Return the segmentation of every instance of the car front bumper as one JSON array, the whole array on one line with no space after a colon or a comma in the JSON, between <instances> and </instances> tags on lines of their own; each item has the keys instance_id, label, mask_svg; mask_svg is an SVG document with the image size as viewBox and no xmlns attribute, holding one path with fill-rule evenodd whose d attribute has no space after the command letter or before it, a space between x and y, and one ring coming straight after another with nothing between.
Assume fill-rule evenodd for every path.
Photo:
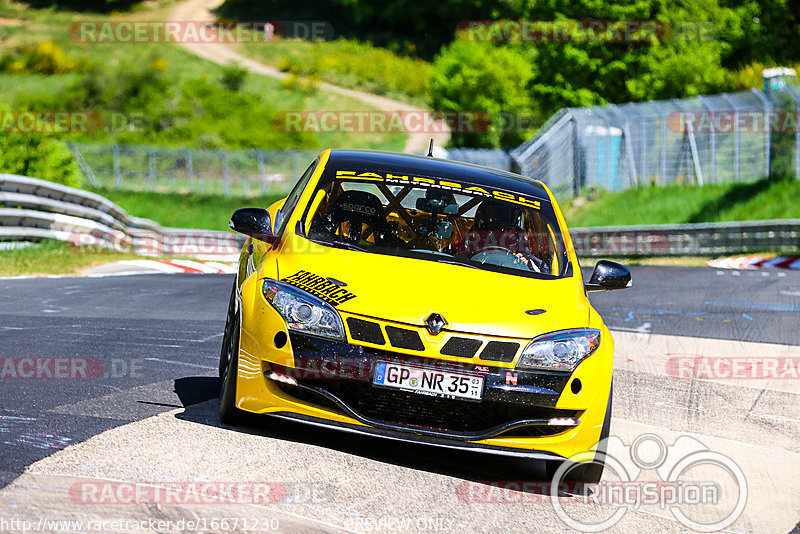
<instances>
[{"instance_id":1,"label":"car front bumper","mask_svg":"<svg viewBox=\"0 0 800 534\"><path fill-rule=\"evenodd\" d=\"M598 441L605 413L610 386L612 343L603 345L573 373L527 371L418 357L341 342L290 333L289 341L276 357L275 350L263 350L259 337L243 331L237 387L237 407L246 411L344 431L418 443L505 455L544 459L564 458L590 449ZM422 366L437 365L452 370L485 377L483 399L479 402L433 397L417 393L379 388L371 384L376 361L392 361ZM582 391L575 395L571 384L577 378L582 382ZM605 360L608 365L606 372L600 372Z\"/></svg>"}]
</instances>

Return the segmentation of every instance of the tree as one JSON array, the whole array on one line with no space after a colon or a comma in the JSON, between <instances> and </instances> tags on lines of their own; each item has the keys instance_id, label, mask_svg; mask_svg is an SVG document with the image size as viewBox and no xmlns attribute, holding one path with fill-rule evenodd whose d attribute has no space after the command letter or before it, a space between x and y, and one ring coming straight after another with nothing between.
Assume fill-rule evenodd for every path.
<instances>
[{"instance_id":1,"label":"tree","mask_svg":"<svg viewBox=\"0 0 800 534\"><path fill-rule=\"evenodd\" d=\"M451 142L455 145L494 148L517 145L528 137L528 132L519 128L519 121L507 120L511 118L529 117L536 113L529 97L529 85L534 76L533 64L513 49L495 47L488 43L479 42L455 41L443 50L436 59L431 84L432 109L439 111L484 112L491 121L485 134L479 135L463 132L453 132Z\"/></svg>"}]
</instances>

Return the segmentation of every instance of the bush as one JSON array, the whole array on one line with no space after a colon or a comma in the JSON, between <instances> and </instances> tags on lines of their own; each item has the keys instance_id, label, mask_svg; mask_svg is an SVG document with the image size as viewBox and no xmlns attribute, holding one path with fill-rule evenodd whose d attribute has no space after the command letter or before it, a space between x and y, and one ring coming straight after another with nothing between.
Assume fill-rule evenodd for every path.
<instances>
[{"instance_id":1,"label":"bush","mask_svg":"<svg viewBox=\"0 0 800 534\"><path fill-rule=\"evenodd\" d=\"M235 92L240 90L244 83L248 74L248 69L234 65L223 67L221 83L227 89Z\"/></svg>"},{"instance_id":2,"label":"bush","mask_svg":"<svg viewBox=\"0 0 800 534\"><path fill-rule=\"evenodd\" d=\"M4 54L0 59L0 71L7 72L11 74L41 74L48 75L68 73L86 65L85 61L78 61L67 55L57 43L50 41L43 41L35 44L23 45Z\"/></svg>"},{"instance_id":3,"label":"bush","mask_svg":"<svg viewBox=\"0 0 800 534\"><path fill-rule=\"evenodd\" d=\"M516 146L529 137L529 132L512 123L510 129L500 120L500 116L529 117L536 111L528 96L528 86L534 77L533 68L526 58L509 48L499 48L483 42L455 41L443 50L434 62L434 71L431 83L431 98L434 109L444 111L485 112L492 121L485 135L453 132L451 143L456 146L495 148Z\"/></svg>"},{"instance_id":4,"label":"bush","mask_svg":"<svg viewBox=\"0 0 800 534\"><path fill-rule=\"evenodd\" d=\"M420 59L402 56L385 49L377 48L368 43L343 39L326 42L320 41L312 43L293 39L289 39L269 45L278 47L284 53L278 57L276 66L280 71L294 74L298 77L305 76L315 76L335 84L377 94L398 94L420 99L427 99L433 65Z\"/></svg>"},{"instance_id":5,"label":"bush","mask_svg":"<svg viewBox=\"0 0 800 534\"><path fill-rule=\"evenodd\" d=\"M0 171L6 173L33 177L73 187L80 187L82 183L82 177L76 162L66 145L57 139L41 134L1 134L0 139Z\"/></svg>"},{"instance_id":6,"label":"bush","mask_svg":"<svg viewBox=\"0 0 800 534\"><path fill-rule=\"evenodd\" d=\"M271 120L277 111L267 95L230 90L210 77L182 80L172 73L159 58L145 59L138 64L113 68L104 65L94 64L57 94L30 94L18 98L14 105L15 109L82 111L91 110L103 118L104 128L88 133L70 133L70 140L89 142L115 142L125 144L154 144L190 146L208 148L305 148L319 145L315 135L308 133L278 133L271 125ZM312 93L319 87L318 77L307 77L295 81L292 91Z\"/></svg>"},{"instance_id":7,"label":"bush","mask_svg":"<svg viewBox=\"0 0 800 534\"><path fill-rule=\"evenodd\" d=\"M295 73L291 73L281 80L281 86L286 89L292 91L300 91L309 94L313 94L318 91L321 81L319 75L299 76Z\"/></svg>"}]
</instances>

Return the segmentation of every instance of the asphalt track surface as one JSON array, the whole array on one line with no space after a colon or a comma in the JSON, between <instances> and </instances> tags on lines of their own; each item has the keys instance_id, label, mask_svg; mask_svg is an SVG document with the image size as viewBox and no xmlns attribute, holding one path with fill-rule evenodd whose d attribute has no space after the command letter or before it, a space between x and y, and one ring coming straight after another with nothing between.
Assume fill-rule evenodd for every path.
<instances>
[{"instance_id":1,"label":"asphalt track surface","mask_svg":"<svg viewBox=\"0 0 800 534\"><path fill-rule=\"evenodd\" d=\"M633 286L629 290L590 294L590 300L611 330L759 342L800 345L800 320L800 273L792 271L770 270L746 270L668 267L641 267L632 269ZM588 280L590 273L585 268L584 279Z\"/></svg>"},{"instance_id":2,"label":"asphalt track surface","mask_svg":"<svg viewBox=\"0 0 800 534\"><path fill-rule=\"evenodd\" d=\"M177 408L191 409L218 396L217 364L226 307L233 279L231 275L149 275L96 278L40 278L0 279L0 357L12 359L14 371L20 371L21 358L68 358L62 372L75 362L90 373L61 380L49 377L57 370L45 367L37 370L42 379L15 379L6 367L0 386L0 488L12 482L27 466L59 450L111 429ZM591 300L610 328L622 333L657 334L800 346L797 317L800 310L800 272L738 271L703 268L633 267L634 287L625 291L590 294ZM479 477L481 470L453 471L453 459L437 451L421 455L417 447L386 454L379 440L368 439L358 442L329 431L319 433L311 443L334 450L338 449L390 465L402 465L430 472L446 473L467 479ZM277 434L287 441L309 442L306 431L289 424ZM509 468L488 463L484 470ZM205 412L199 419L214 417Z\"/></svg>"}]
</instances>

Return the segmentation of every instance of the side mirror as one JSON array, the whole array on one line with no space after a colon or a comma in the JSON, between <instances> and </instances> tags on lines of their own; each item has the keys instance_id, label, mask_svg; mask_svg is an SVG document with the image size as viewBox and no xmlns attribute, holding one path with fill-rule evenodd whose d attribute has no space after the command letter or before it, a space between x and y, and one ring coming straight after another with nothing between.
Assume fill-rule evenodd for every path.
<instances>
[{"instance_id":1,"label":"side mirror","mask_svg":"<svg viewBox=\"0 0 800 534\"><path fill-rule=\"evenodd\" d=\"M599 260L596 265L589 281L585 286L587 291L613 290L629 288L632 284L631 274L629 269L617 263L606 260Z\"/></svg>"},{"instance_id":2,"label":"side mirror","mask_svg":"<svg viewBox=\"0 0 800 534\"><path fill-rule=\"evenodd\" d=\"M260 208L243 208L235 211L231 217L229 222L229 226L232 230L271 244L275 242L276 238L273 233L270 214L267 210Z\"/></svg>"}]
</instances>

